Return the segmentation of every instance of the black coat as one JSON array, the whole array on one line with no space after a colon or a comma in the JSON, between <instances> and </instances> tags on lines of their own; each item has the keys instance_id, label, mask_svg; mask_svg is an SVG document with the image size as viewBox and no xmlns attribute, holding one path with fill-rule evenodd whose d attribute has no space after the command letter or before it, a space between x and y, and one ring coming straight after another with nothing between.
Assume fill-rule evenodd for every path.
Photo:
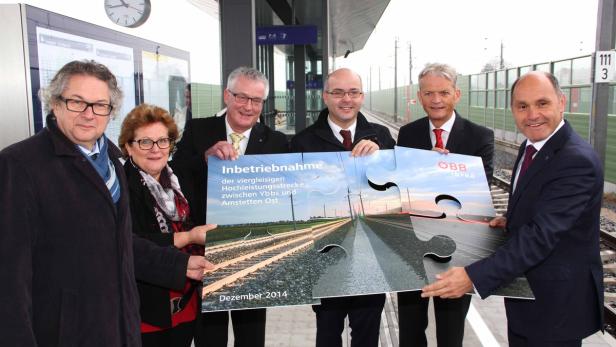
<instances>
[{"instance_id":1,"label":"black coat","mask_svg":"<svg viewBox=\"0 0 616 347\"><path fill-rule=\"evenodd\" d=\"M476 156L480 156L483 162L484 168L488 181L492 180L493 170L494 140L494 134L492 130L474 123L468 120L463 118L456 112L456 117L447 141L446 148L452 153ZM430 136L430 129L428 117L423 117L401 127L399 131L397 142L398 146L402 146L412 148L429 150L433 148Z\"/></svg>"},{"instance_id":2,"label":"black coat","mask_svg":"<svg viewBox=\"0 0 616 347\"><path fill-rule=\"evenodd\" d=\"M127 184L118 156L120 151L111 143L108 151L120 183L121 197L116 207L105 184L93 167L80 151L58 128L54 116L47 117L47 127L34 136L0 151L0 264L0 304L6 315L0 327L0 346L137 346L141 345L138 306L138 298L135 277L161 285L174 286L179 278L184 283L185 273L172 275L170 264L187 263L187 257L178 252L162 251L149 241L132 237Z\"/></svg>"},{"instance_id":3,"label":"black coat","mask_svg":"<svg viewBox=\"0 0 616 347\"><path fill-rule=\"evenodd\" d=\"M193 119L187 122L181 140L177 145L177 149L170 164L179 180L182 190L190 205L192 219L198 225L206 224L207 188L207 166L204 155L205 151L218 142L227 140L225 120L224 116L198 119ZM271 154L288 152L288 141L283 133L275 131L260 123L256 123L251 132L245 154Z\"/></svg>"},{"instance_id":4,"label":"black coat","mask_svg":"<svg viewBox=\"0 0 616 347\"><path fill-rule=\"evenodd\" d=\"M335 137L327 121L328 115L328 109L324 109L320 113L316 122L293 137L290 147L292 152L322 152L345 151L343 144ZM379 145L380 149L392 149L395 145L395 141L386 127L375 123L369 123L363 114L358 113L355 134L353 144L354 147L361 139L367 139L375 142Z\"/></svg>"},{"instance_id":5,"label":"black coat","mask_svg":"<svg viewBox=\"0 0 616 347\"><path fill-rule=\"evenodd\" d=\"M132 219L132 229L133 233L140 237L151 241L162 247L174 248L174 237L173 233L162 233L160 229L159 223L154 212L155 201L147 187L141 182L141 176L136 168L128 161L124 165L124 167L130 192L130 207ZM172 326L170 307L169 289L143 281L138 281L137 284L140 300L140 315L143 322L159 327L167 328ZM172 271L174 273L180 273L186 270L186 265L177 263ZM173 289L179 290L183 289L184 281L182 285Z\"/></svg>"}]
</instances>

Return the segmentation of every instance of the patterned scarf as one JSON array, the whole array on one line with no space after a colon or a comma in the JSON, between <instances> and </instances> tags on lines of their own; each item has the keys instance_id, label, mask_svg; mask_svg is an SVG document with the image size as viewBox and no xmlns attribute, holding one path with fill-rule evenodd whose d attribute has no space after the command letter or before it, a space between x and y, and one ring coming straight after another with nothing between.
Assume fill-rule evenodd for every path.
<instances>
[{"instance_id":1,"label":"patterned scarf","mask_svg":"<svg viewBox=\"0 0 616 347\"><path fill-rule=\"evenodd\" d=\"M170 233L188 231L193 227L188 218L190 209L187 201L181 192L178 180L172 170L168 165L162 170L159 181L139 168L130 157L130 162L137 170L140 174L142 184L147 187L155 203L154 208L154 213L158 222L161 233ZM197 255L203 255L204 251L204 247L198 245L190 244L181 249L190 254Z\"/></svg>"},{"instance_id":2,"label":"patterned scarf","mask_svg":"<svg viewBox=\"0 0 616 347\"><path fill-rule=\"evenodd\" d=\"M108 151L108 140L104 134L103 136L97 140L100 153L95 157L84 154L85 158L86 157L96 170L105 183L112 197L113 201L117 204L120 198L120 188L119 181L116 176L115 168L112 162L109 158Z\"/></svg>"}]
</instances>

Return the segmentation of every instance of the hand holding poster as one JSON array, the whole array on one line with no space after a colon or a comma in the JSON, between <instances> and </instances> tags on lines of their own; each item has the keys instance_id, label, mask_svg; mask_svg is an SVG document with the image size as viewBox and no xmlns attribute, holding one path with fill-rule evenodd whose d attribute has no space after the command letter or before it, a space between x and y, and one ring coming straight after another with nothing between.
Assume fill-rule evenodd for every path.
<instances>
[{"instance_id":1,"label":"hand holding poster","mask_svg":"<svg viewBox=\"0 0 616 347\"><path fill-rule=\"evenodd\" d=\"M234 161L224 161L209 157L207 222L219 224L219 228L208 233L205 257L217 266L205 275L203 292L203 311L319 303L317 298L421 289L435 272L453 265L464 265L489 255L504 241L504 232L488 227L484 220L495 215L480 158L398 147L394 150L381 150L368 157L352 157L346 152L246 155ZM521 287L503 295L533 297L523 280ZM434 259L451 261L433 264L423 259L425 254L432 254ZM456 163L457 170L452 170L451 163Z\"/></svg>"}]
</instances>

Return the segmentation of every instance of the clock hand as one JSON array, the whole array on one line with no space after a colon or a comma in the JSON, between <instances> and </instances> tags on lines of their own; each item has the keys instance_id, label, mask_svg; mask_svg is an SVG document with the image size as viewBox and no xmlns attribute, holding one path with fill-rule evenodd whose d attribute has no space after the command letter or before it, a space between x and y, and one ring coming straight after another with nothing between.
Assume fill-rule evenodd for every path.
<instances>
[{"instance_id":1,"label":"clock hand","mask_svg":"<svg viewBox=\"0 0 616 347\"><path fill-rule=\"evenodd\" d=\"M125 5L121 4L117 5L109 6L109 5L106 7L110 9L120 7L125 7Z\"/></svg>"},{"instance_id":2,"label":"clock hand","mask_svg":"<svg viewBox=\"0 0 616 347\"><path fill-rule=\"evenodd\" d=\"M121 2L123 6L128 8L129 7L129 3L128 5L124 0L120 0L120 2Z\"/></svg>"},{"instance_id":3,"label":"clock hand","mask_svg":"<svg viewBox=\"0 0 616 347\"><path fill-rule=\"evenodd\" d=\"M130 5L126 6L129 8L131 8L138 11L139 14L142 14L142 10L138 8L134 7Z\"/></svg>"}]
</instances>

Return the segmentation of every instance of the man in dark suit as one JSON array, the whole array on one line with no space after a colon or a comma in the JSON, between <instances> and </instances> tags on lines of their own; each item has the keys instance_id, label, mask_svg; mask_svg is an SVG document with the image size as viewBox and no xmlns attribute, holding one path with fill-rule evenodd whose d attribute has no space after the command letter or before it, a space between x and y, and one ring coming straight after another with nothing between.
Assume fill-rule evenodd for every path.
<instances>
[{"instance_id":1,"label":"man in dark suit","mask_svg":"<svg viewBox=\"0 0 616 347\"><path fill-rule=\"evenodd\" d=\"M135 278L165 288L182 289L187 276L193 279L202 279L204 267L212 267L202 256L190 256L170 247L160 247L149 241L133 235L129 205L129 188L119 159L121 152L104 134L111 117L122 104L122 93L115 77L107 67L94 61L70 61L56 73L48 87L41 90L41 99L48 113L45 128L34 136L6 148L0 152L0 229L0 302L6 313L0 328L0 345L8 346L141 346L138 290Z\"/></svg>"},{"instance_id":2,"label":"man in dark suit","mask_svg":"<svg viewBox=\"0 0 616 347\"><path fill-rule=\"evenodd\" d=\"M528 138L521 146L513 172L512 185L506 216L491 220L491 226L506 227L509 240L492 255L464 268L453 268L437 277L437 281L423 289L425 296L457 297L474 287L482 298L489 296L499 287L508 283L517 277L525 275L534 293L535 300L506 299L509 345L514 346L580 346L582 339L603 327L603 288L602 265L599 252L599 222L603 188L603 169L598 157L590 145L576 133L564 118L565 98L555 77L548 73L535 71L522 76L513 84L511 92L511 106L517 127Z\"/></svg>"},{"instance_id":3,"label":"man in dark suit","mask_svg":"<svg viewBox=\"0 0 616 347\"><path fill-rule=\"evenodd\" d=\"M494 136L493 131L463 118L454 109L460 98L460 91L456 85L457 74L453 68L444 64L428 64L419 75L419 89L417 95L427 115L400 128L397 144L405 147L430 150L434 149L443 153L449 152L468 155L481 156L487 179L491 181L493 170ZM400 333L399 338L400 346L427 346L425 331L428 325L428 310L429 298L422 298L420 291L398 293L398 306ZM464 296L458 299L448 299L434 298L437 342L439 346L462 346L466 314L469 308L471 296Z\"/></svg>"},{"instance_id":4,"label":"man in dark suit","mask_svg":"<svg viewBox=\"0 0 616 347\"><path fill-rule=\"evenodd\" d=\"M288 151L288 142L285 135L257 122L261 113L264 102L268 97L269 82L261 72L253 68L239 67L230 73L224 93L224 101L227 107L221 116L201 119L194 119L187 122L181 141L177 145L177 151L174 155L172 165L188 201L196 224L204 224L206 217L207 183L207 157L212 155L224 160L233 160L243 154L260 154L283 153ZM266 313L265 309L231 311L236 347L243 346L259 347L264 346ZM229 312L224 311L207 313L200 316L202 322L201 329L197 328L195 339L196 346L227 346L227 339Z\"/></svg>"},{"instance_id":5,"label":"man in dark suit","mask_svg":"<svg viewBox=\"0 0 616 347\"><path fill-rule=\"evenodd\" d=\"M380 148L387 149L394 148L395 142L386 127L368 122L364 116L359 112L364 99L360 76L351 70L342 68L329 74L324 85L323 99L327 107L320 114L316 122L295 136L291 142L291 152L329 152L350 150L352 156L361 156L371 154ZM351 330L351 347L370 346L378 346L380 319L385 299L385 294L378 294L336 298L321 299L321 305L313 306L317 320L317 328L316 347L331 347L342 346L341 334L344 328L344 319L348 314Z\"/></svg>"}]
</instances>

